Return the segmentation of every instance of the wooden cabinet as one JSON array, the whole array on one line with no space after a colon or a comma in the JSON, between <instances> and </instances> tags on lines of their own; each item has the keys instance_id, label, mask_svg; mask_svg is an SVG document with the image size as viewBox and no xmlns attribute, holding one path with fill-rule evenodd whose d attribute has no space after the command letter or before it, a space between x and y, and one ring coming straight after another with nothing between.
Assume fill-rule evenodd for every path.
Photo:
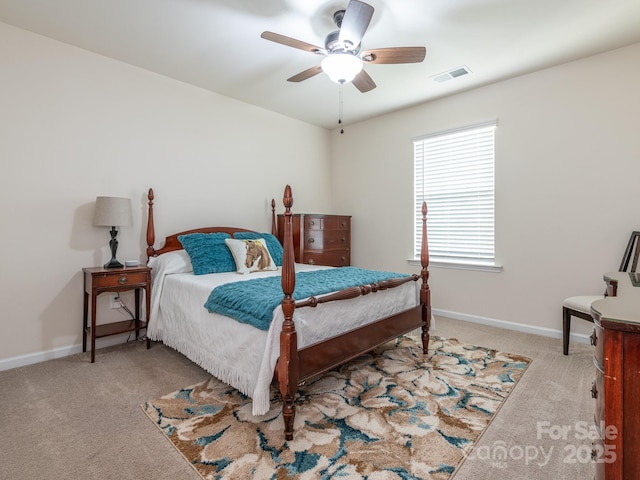
<instances>
[{"instance_id":1,"label":"wooden cabinet","mask_svg":"<svg viewBox=\"0 0 640 480\"><path fill-rule=\"evenodd\" d=\"M301 263L334 266L350 266L351 222L351 217L342 215L304 214L294 214L292 218L293 240L295 259L296 263ZM278 215L277 223L279 240L283 243L284 227L284 215Z\"/></svg>"},{"instance_id":2,"label":"wooden cabinet","mask_svg":"<svg viewBox=\"0 0 640 480\"><path fill-rule=\"evenodd\" d=\"M95 342L97 338L129 332L135 332L136 340L141 329L145 329L149 323L151 284L151 269L145 265L136 267L116 268L106 269L102 267L93 267L83 268L84 277L83 352L87 351L87 338L89 334L91 341L91 363L95 362ZM135 300L135 313L133 319L104 324L96 326L97 296L105 292L124 292L134 290ZM145 319L141 318L141 291L145 292ZM88 323L89 307L91 308L91 324ZM150 341L147 337L147 348L150 348Z\"/></svg>"},{"instance_id":3,"label":"wooden cabinet","mask_svg":"<svg viewBox=\"0 0 640 480\"><path fill-rule=\"evenodd\" d=\"M628 273L620 272L605 275L608 291L618 294L592 303L592 311L595 326L590 340L595 347L594 357L595 375L590 394L594 399L594 414L595 428L598 436L593 445L592 458L596 462L595 475L596 480L640 480L640 410L638 404L640 397L640 288L633 286Z\"/></svg>"}]
</instances>

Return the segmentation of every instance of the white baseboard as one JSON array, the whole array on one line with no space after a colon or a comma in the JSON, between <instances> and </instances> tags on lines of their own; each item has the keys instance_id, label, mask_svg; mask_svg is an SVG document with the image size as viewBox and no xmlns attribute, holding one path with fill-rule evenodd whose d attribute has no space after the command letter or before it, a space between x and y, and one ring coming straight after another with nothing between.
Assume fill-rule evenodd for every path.
<instances>
[{"instance_id":1,"label":"white baseboard","mask_svg":"<svg viewBox=\"0 0 640 480\"><path fill-rule=\"evenodd\" d=\"M548 337L562 339L562 331L548 328L528 325L507 321L473 315L438 309L433 308L432 311L433 315L441 316L458 320L506 329L513 330L525 333L529 333ZM570 333L570 340L580 343L586 344L590 344L589 336L585 334L575 333Z\"/></svg>"},{"instance_id":2,"label":"white baseboard","mask_svg":"<svg viewBox=\"0 0 640 480\"><path fill-rule=\"evenodd\" d=\"M2 371L29 365L64 357L82 352L82 344L77 345L72 345L34 353L25 355L18 356L0 360L0 371ZM96 350L102 348L119 344L126 343L129 334L123 334L104 338L96 339Z\"/></svg>"}]
</instances>

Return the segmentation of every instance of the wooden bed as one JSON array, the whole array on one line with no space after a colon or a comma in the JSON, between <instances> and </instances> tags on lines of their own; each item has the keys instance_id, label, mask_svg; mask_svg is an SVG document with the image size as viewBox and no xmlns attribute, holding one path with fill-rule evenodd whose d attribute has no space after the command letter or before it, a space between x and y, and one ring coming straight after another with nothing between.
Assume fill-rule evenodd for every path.
<instances>
[{"instance_id":1,"label":"wooden bed","mask_svg":"<svg viewBox=\"0 0 640 480\"><path fill-rule=\"evenodd\" d=\"M287 185L284 191L284 249L281 272L281 282L283 294L282 307L284 318L279 336L279 354L273 378L278 387L283 399L282 411L284 420L284 433L287 440L293 439L295 411L294 401L298 387L302 382L349 361L399 336L421 327L424 354L428 349L431 314L428 265L429 261L426 222L427 204L422 205L422 227L421 270L418 274L345 289L337 292L296 302L293 297L296 280L292 228L291 224L293 199L291 188ZM397 287L406 283L421 281L418 305L398 313L302 348L298 348L298 344L294 314L296 309L313 308L323 303L350 299ZM183 249L177 236L195 233L210 233L223 232L231 234L251 231L242 228L228 227L207 227L180 232L166 237L162 248L154 249L155 234L153 204L154 192L150 188L148 194L147 255L149 259L170 252ZM272 233L276 235L275 201L272 200Z\"/></svg>"}]
</instances>

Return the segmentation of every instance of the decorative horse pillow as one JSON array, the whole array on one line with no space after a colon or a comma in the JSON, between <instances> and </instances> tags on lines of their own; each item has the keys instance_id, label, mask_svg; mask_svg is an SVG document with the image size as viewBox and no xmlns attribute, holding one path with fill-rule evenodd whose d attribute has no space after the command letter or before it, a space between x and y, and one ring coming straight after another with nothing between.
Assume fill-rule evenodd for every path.
<instances>
[{"instance_id":1,"label":"decorative horse pillow","mask_svg":"<svg viewBox=\"0 0 640 480\"><path fill-rule=\"evenodd\" d=\"M236 265L236 271L241 274L265 271L277 270L278 268L270 254L265 241L263 238L251 239L236 239L226 238L225 242L234 257Z\"/></svg>"}]
</instances>

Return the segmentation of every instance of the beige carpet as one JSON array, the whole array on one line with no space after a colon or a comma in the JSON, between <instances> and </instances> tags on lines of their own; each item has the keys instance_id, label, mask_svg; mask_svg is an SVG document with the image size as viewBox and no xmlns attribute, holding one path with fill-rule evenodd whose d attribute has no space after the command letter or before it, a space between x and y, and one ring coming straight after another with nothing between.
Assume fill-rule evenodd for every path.
<instances>
[{"instance_id":1,"label":"beige carpet","mask_svg":"<svg viewBox=\"0 0 640 480\"><path fill-rule=\"evenodd\" d=\"M191 465L206 479L270 479L339 478L347 480L384 479L449 479L497 412L530 363L525 357L432 336L427 356L422 353L421 341L414 337L401 337L301 387L297 400L294 439L284 441L281 403L276 400L268 413L260 417L251 416L251 400L214 378L145 403L142 408Z\"/></svg>"},{"instance_id":2,"label":"beige carpet","mask_svg":"<svg viewBox=\"0 0 640 480\"><path fill-rule=\"evenodd\" d=\"M0 450L0 480L47 480L198 480L202 479L141 411L140 405L146 401L208 379L209 375L196 365L171 349L155 342L149 350L140 342L96 351L96 363L89 364L88 354L78 354L60 359L0 372L0 429L3 433L3 444ZM594 467L588 459L572 457L570 452L590 449L591 440L577 438L574 426L593 423L594 404L589 391L594 376L593 347L572 343L570 356L564 357L560 340L438 317L434 334L530 357L533 361L499 412L477 443L474 451L491 452L504 445L511 453L504 462L472 454L455 473L455 480L593 479ZM537 431L539 421L572 428L566 439L555 439ZM548 460L530 460L518 454L528 448L553 450Z\"/></svg>"}]
</instances>

